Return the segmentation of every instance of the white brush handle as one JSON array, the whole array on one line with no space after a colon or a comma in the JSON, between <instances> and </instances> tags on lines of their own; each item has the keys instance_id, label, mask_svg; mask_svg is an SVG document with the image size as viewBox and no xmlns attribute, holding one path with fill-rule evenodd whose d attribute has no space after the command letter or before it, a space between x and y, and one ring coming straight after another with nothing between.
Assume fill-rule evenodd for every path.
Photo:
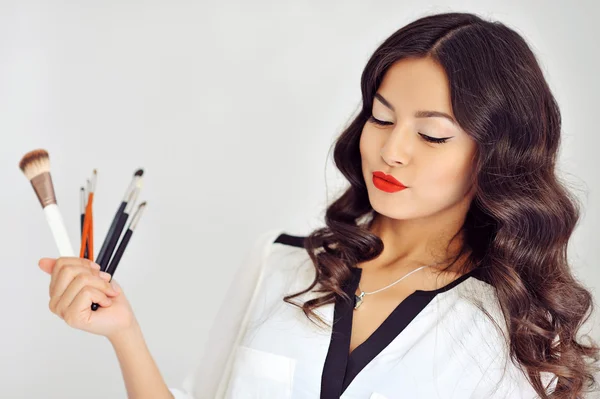
<instances>
[{"instance_id":1,"label":"white brush handle","mask_svg":"<svg viewBox=\"0 0 600 399\"><path fill-rule=\"evenodd\" d=\"M45 207L44 210L48 224L50 227L61 257L72 257L76 256L73 249L60 211L56 204L50 204Z\"/></svg>"}]
</instances>

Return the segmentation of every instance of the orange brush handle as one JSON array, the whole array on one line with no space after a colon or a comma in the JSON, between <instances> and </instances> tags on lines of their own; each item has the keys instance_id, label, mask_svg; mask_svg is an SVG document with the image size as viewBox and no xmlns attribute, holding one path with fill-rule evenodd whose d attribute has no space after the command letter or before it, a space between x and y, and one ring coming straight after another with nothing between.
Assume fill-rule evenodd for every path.
<instances>
[{"instance_id":1,"label":"orange brush handle","mask_svg":"<svg viewBox=\"0 0 600 399\"><path fill-rule=\"evenodd\" d=\"M93 247L94 241L94 227L93 216L93 212L91 209L90 214L90 220L91 218L88 237L88 256L89 260L94 261L94 245Z\"/></svg>"},{"instance_id":2,"label":"orange brush handle","mask_svg":"<svg viewBox=\"0 0 600 399\"><path fill-rule=\"evenodd\" d=\"M90 193L89 195L84 218L84 224L79 257L84 258L86 243L88 243L88 257L92 258L93 243L90 239L91 226L93 222L92 217L92 213L93 193Z\"/></svg>"}]
</instances>

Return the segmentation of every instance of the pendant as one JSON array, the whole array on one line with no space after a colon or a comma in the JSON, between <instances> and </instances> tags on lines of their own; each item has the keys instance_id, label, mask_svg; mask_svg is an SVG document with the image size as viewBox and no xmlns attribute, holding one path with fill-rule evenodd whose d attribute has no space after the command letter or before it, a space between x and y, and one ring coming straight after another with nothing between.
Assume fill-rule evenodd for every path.
<instances>
[{"instance_id":1,"label":"pendant","mask_svg":"<svg viewBox=\"0 0 600 399\"><path fill-rule=\"evenodd\" d=\"M354 309L356 310L362 304L365 293L366 292L361 292L360 295L355 295L355 302Z\"/></svg>"}]
</instances>

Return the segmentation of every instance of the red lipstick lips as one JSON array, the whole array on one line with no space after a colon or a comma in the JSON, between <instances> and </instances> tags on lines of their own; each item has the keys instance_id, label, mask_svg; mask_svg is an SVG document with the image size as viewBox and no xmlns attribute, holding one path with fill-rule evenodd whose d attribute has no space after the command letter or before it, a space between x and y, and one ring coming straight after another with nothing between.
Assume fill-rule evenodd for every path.
<instances>
[{"instance_id":1,"label":"red lipstick lips","mask_svg":"<svg viewBox=\"0 0 600 399\"><path fill-rule=\"evenodd\" d=\"M405 189L406 187L392 176L384 173L380 171L373 172L373 184L379 189L386 192L391 193L399 191Z\"/></svg>"}]
</instances>

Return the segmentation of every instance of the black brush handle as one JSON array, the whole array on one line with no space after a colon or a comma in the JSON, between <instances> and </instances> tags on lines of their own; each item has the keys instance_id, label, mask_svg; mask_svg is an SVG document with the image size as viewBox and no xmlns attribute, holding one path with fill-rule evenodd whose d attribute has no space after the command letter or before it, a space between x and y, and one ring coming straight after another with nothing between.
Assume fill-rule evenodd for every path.
<instances>
[{"instance_id":1,"label":"black brush handle","mask_svg":"<svg viewBox=\"0 0 600 399\"><path fill-rule=\"evenodd\" d=\"M81 237L83 237L83 225L85 222L85 215L83 212L80 217L81 225ZM86 240L85 247L85 251L83 255L83 256L85 259L89 259L87 251L88 245L87 247L87 242Z\"/></svg>"},{"instance_id":2,"label":"black brush handle","mask_svg":"<svg viewBox=\"0 0 600 399\"><path fill-rule=\"evenodd\" d=\"M119 263L128 244L133 233L132 229L128 229L124 235L106 271L108 273L111 275L111 279L114 274Z\"/></svg>"},{"instance_id":3,"label":"black brush handle","mask_svg":"<svg viewBox=\"0 0 600 399\"><path fill-rule=\"evenodd\" d=\"M102 270L104 270L103 262L109 263L107 262L109 261L104 259L106 257L110 258L112 254L112 249L108 251L108 246L111 238L114 234L118 223L121 216L124 212L127 202L122 202L117 211L114 217L108 232L97 256L96 263L102 266Z\"/></svg>"},{"instance_id":4,"label":"black brush handle","mask_svg":"<svg viewBox=\"0 0 600 399\"><path fill-rule=\"evenodd\" d=\"M81 214L80 217L80 226L81 236L83 236L83 228L85 220L85 214ZM88 252L88 245L86 240L85 247L84 258L89 259Z\"/></svg>"},{"instance_id":5,"label":"black brush handle","mask_svg":"<svg viewBox=\"0 0 600 399\"><path fill-rule=\"evenodd\" d=\"M106 249L105 255L101 264L99 260L98 263L101 267L101 271L106 271L110 257L108 254L112 254L114 250L118 240L129 215L126 213L121 213L118 218L114 230L110 236L107 236L108 242ZM90 308L94 311L98 310L99 305L97 303L93 303Z\"/></svg>"},{"instance_id":6,"label":"black brush handle","mask_svg":"<svg viewBox=\"0 0 600 399\"><path fill-rule=\"evenodd\" d=\"M104 263L108 263L108 260L104 260L106 258L110 259L110 255L114 249L114 244L112 248L109 248L112 237L114 236L117 229L120 231L117 236L117 240L120 235L121 231L126 220L126 216L124 222L119 229L119 221L122 219L124 212L127 203L123 201L120 205L114 217L108 232L103 243L95 262L101 266L101 272L105 269ZM99 304L93 303L90 308L95 311L99 308ZM87 252L87 245L86 250Z\"/></svg>"},{"instance_id":7,"label":"black brush handle","mask_svg":"<svg viewBox=\"0 0 600 399\"><path fill-rule=\"evenodd\" d=\"M109 273L111 276L111 281L113 276L125 250L130 240L133 233L132 229L128 229L125 233L114 255L111 260L109 265L106 270L106 273ZM96 302L91 305L91 310L96 311L99 306Z\"/></svg>"},{"instance_id":8,"label":"black brush handle","mask_svg":"<svg viewBox=\"0 0 600 399\"><path fill-rule=\"evenodd\" d=\"M107 267L110 260L123 230L126 222L129 216L127 213L120 214L118 219L113 234L109 238L106 250L105 255L100 264L101 270L106 272Z\"/></svg>"}]
</instances>

